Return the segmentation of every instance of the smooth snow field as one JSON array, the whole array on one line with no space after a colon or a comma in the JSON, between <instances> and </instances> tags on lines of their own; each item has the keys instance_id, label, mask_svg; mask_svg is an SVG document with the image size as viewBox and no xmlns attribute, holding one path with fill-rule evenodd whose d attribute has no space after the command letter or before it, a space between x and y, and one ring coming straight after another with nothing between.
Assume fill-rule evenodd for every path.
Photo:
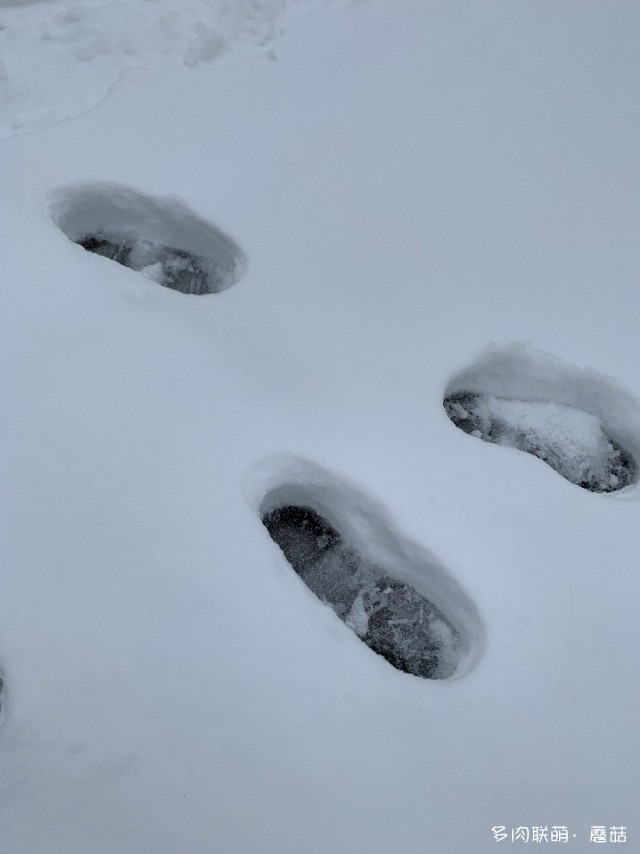
<instances>
[{"instance_id":1,"label":"smooth snow field","mask_svg":"<svg viewBox=\"0 0 640 854\"><path fill-rule=\"evenodd\" d=\"M0 352L2 501L0 523L0 853L7 854L480 854L524 846L590 852L592 831L623 827L628 851L639 851L640 451L640 102L640 8L636 1L463 0L98 0L28 3L0 2Z\"/></svg>"}]
</instances>

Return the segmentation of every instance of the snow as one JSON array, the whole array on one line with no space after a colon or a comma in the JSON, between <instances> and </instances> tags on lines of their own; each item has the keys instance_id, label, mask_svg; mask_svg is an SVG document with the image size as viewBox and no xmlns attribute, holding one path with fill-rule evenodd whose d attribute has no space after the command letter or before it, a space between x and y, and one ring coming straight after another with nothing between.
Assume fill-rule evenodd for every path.
<instances>
[{"instance_id":1,"label":"snow","mask_svg":"<svg viewBox=\"0 0 640 854\"><path fill-rule=\"evenodd\" d=\"M172 0L46 0L32 3L15 0L0 0L0 138L47 125L63 118L80 114L103 99L120 77L138 69L183 64L188 67L221 59L235 62L261 51L281 33L329 1L325 0L182 0L178 5Z\"/></svg>"},{"instance_id":2,"label":"snow","mask_svg":"<svg viewBox=\"0 0 640 854\"><path fill-rule=\"evenodd\" d=\"M637 836L639 504L637 484L606 494L578 488L532 456L468 437L446 417L444 397L460 391L546 406L546 414L580 410L579 429L591 424L640 459L638 296L638 6L634 3L409 2L111 3L51 3L1 9L0 54L9 79L0 82L2 291L0 377L3 393L2 448L0 821L2 848L11 854L296 854L494 852L493 825L567 825L571 850L587 851L590 825L627 825L631 849ZM460 635L463 653L451 678L423 679L401 672L378 655L300 580L261 521L266 513L283 505L312 506L360 556L432 603ZM86 228L191 253L234 271L222 291L184 294L137 271L78 246ZM199 23L221 35L225 47L207 60L185 65L186 52L204 32Z\"/></svg>"},{"instance_id":3,"label":"snow","mask_svg":"<svg viewBox=\"0 0 640 854\"><path fill-rule=\"evenodd\" d=\"M597 492L607 492L626 487L637 480L637 465L633 457L604 433L599 419L594 415L569 406L550 402L519 400L490 396L460 393L445 399L445 408L453 423L471 435L503 446L512 447L532 454L543 460L572 483Z\"/></svg>"}]
</instances>

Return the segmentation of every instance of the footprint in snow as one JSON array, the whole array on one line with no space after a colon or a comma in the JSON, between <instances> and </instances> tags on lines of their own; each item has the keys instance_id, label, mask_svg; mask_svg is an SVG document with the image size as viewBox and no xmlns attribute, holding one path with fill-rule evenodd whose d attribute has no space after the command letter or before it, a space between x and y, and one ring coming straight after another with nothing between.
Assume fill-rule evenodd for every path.
<instances>
[{"instance_id":1,"label":"footprint in snow","mask_svg":"<svg viewBox=\"0 0 640 854\"><path fill-rule=\"evenodd\" d=\"M338 484L329 487L334 506L328 511L326 487L312 487L289 484L269 493L262 503L261 518L267 530L301 580L323 602L371 649L399 670L425 679L446 679L460 672L462 662L478 651L482 630L477 612L464 593L445 571L393 532L379 514L372 515L370 502L363 499L360 510L355 503L359 497ZM381 548L377 556L376 540Z\"/></svg>"},{"instance_id":2,"label":"footprint in snow","mask_svg":"<svg viewBox=\"0 0 640 854\"><path fill-rule=\"evenodd\" d=\"M616 429L619 434L627 406L622 399L623 392L617 392L607 380L592 373L569 368L549 357L535 361L523 349L512 347L493 354L480 365L460 375L445 398L443 405L450 420L464 432L488 442L518 449L541 459L570 482L587 490L600 493L617 491L637 482L638 466L632 452L621 443L623 437L611 435Z\"/></svg>"},{"instance_id":3,"label":"footprint in snow","mask_svg":"<svg viewBox=\"0 0 640 854\"><path fill-rule=\"evenodd\" d=\"M238 282L246 265L244 255L232 240L210 224L198 217L181 202L173 198L162 199L145 196L129 188L108 184L94 185L79 188L65 189L56 194L52 208L53 219L68 238L90 252L100 255L139 272L161 285L185 294L201 295L219 292Z\"/></svg>"}]
</instances>

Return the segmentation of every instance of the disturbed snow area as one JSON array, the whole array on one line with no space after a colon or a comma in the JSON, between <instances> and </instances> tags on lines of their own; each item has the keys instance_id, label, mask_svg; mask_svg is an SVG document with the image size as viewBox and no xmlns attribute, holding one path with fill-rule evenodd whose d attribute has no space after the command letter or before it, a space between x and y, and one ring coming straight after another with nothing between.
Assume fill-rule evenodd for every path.
<instances>
[{"instance_id":1,"label":"disturbed snow area","mask_svg":"<svg viewBox=\"0 0 640 854\"><path fill-rule=\"evenodd\" d=\"M630 850L637 840L639 587L640 495L636 482L607 493L577 488L535 459L468 438L447 419L442 400L465 392L472 397L456 414L490 440L497 428L521 449L557 457L577 479L604 452L603 435L640 460L639 205L638 3L372 0L368 2L99 2L2 7L0 53L8 74L0 84L0 241L0 472L0 847L9 854L405 854L495 853L494 827L567 827L566 851L588 852L590 825L627 826ZM262 522L275 510L309 508L327 528L307 544L297 523L280 544ZM198 269L172 269L171 253L207 261L210 289Z\"/></svg>"},{"instance_id":2,"label":"disturbed snow area","mask_svg":"<svg viewBox=\"0 0 640 854\"><path fill-rule=\"evenodd\" d=\"M265 50L281 34L329 0L179 0L88 0L81 2L54 0L24 4L17 0L0 0L0 138L49 124L83 112L98 103L123 73L131 69L170 65L188 67L216 61L237 60Z\"/></svg>"}]
</instances>

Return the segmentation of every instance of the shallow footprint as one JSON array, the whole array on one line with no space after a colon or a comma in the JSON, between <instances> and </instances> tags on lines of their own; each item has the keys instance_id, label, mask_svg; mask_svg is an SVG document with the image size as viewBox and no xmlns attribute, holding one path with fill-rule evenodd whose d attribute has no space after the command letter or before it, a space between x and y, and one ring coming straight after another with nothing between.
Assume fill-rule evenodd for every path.
<instances>
[{"instance_id":1,"label":"shallow footprint","mask_svg":"<svg viewBox=\"0 0 640 854\"><path fill-rule=\"evenodd\" d=\"M298 575L319 599L330 606L338 616L373 650L399 670L424 678L443 679L451 676L457 667L462 645L460 633L436 606L410 586L390 576L376 564L367 560L354 548L348 544L338 531L310 506L286 504L264 513L262 520L270 535Z\"/></svg>"},{"instance_id":2,"label":"shallow footprint","mask_svg":"<svg viewBox=\"0 0 640 854\"><path fill-rule=\"evenodd\" d=\"M572 483L593 492L614 492L637 482L638 466L632 453L610 435L600 413L605 411L615 426L615 409L625 413L631 409L624 400L622 392L616 393L610 382L590 372L573 370L556 360L539 356L537 361L523 349L513 347L492 354L484 360L484 378L481 364L460 376L455 384L461 390L450 391L442 402L449 419L461 430L484 441L514 448L536 456ZM465 388L467 383L477 390Z\"/></svg>"},{"instance_id":3,"label":"shallow footprint","mask_svg":"<svg viewBox=\"0 0 640 854\"><path fill-rule=\"evenodd\" d=\"M200 295L220 292L239 280L245 265L244 255L232 240L210 224L199 218L177 199L159 199L145 196L129 188L105 184L59 191L53 206L53 219L68 238L88 251L100 255L139 272L161 285L185 294Z\"/></svg>"}]
</instances>

